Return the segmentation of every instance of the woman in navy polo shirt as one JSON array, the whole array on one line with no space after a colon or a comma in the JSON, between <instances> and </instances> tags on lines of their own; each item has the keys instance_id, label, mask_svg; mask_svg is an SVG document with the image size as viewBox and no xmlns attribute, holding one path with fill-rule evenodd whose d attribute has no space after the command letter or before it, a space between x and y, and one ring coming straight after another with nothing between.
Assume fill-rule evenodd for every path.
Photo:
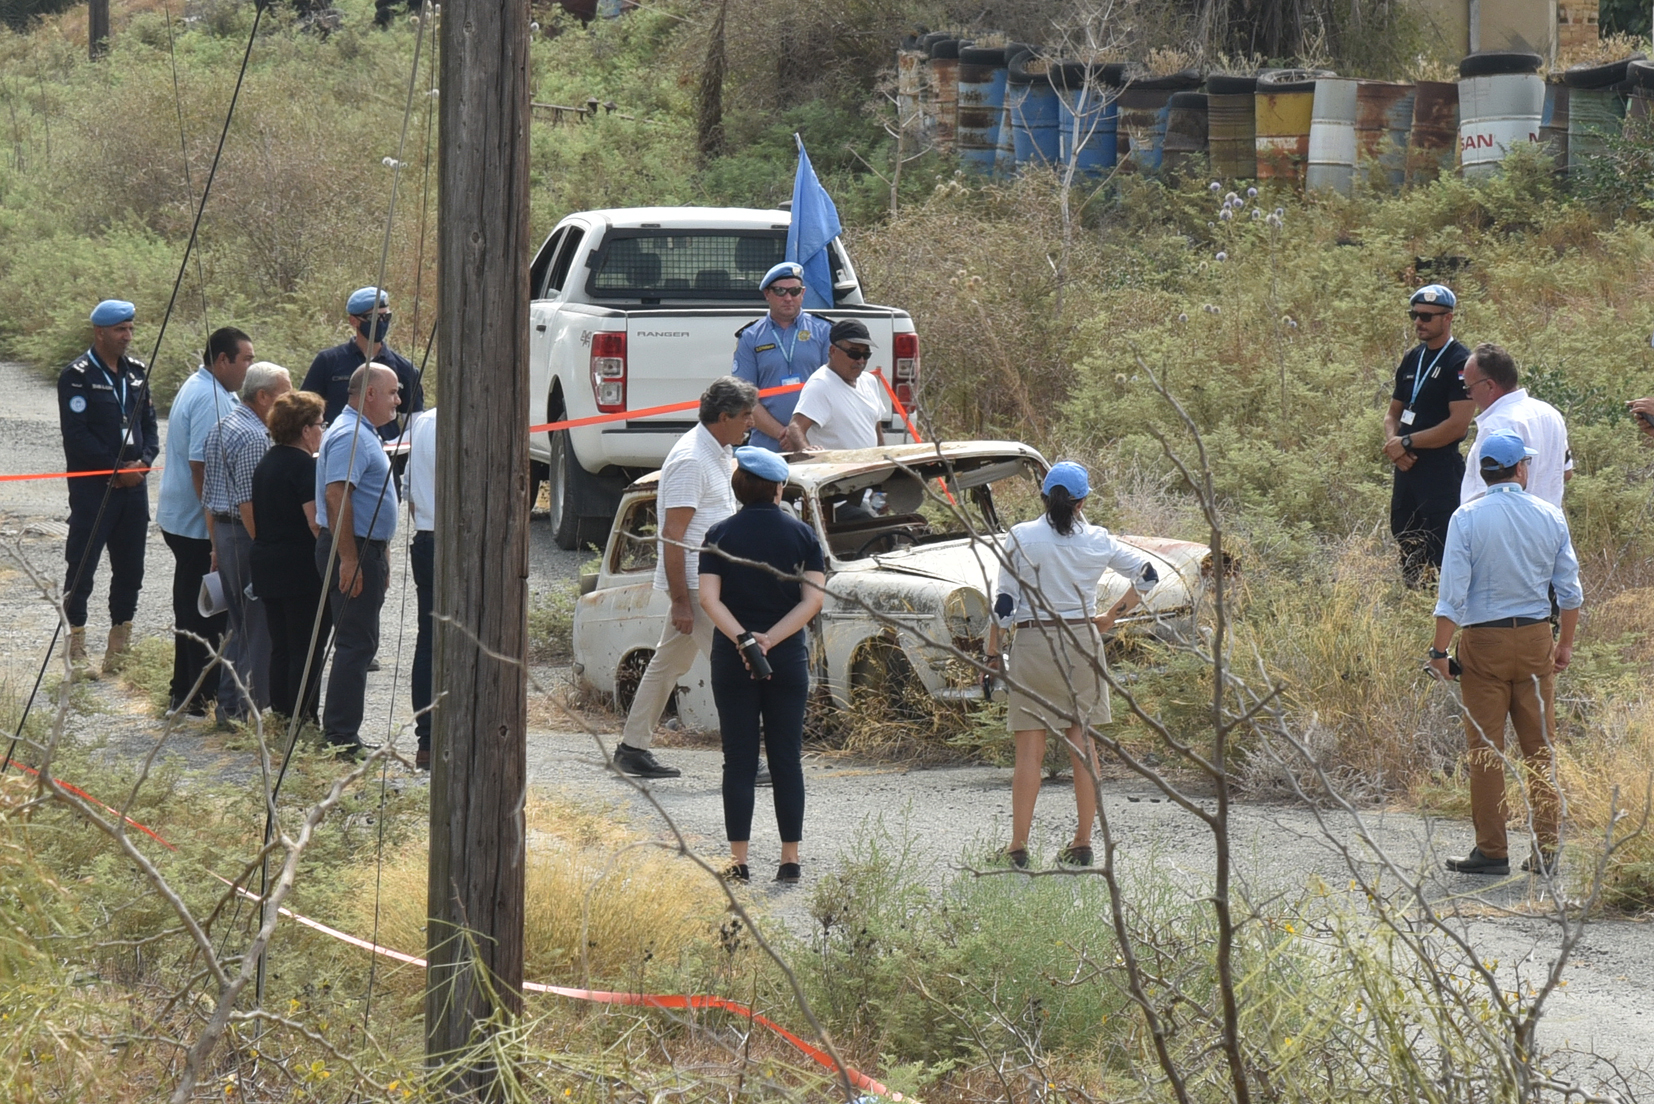
<instances>
[{"instance_id":1,"label":"woman in navy polo shirt","mask_svg":"<svg viewBox=\"0 0 1654 1104\"><path fill-rule=\"evenodd\" d=\"M800 878L799 850L805 805L800 745L808 693L808 650L802 630L822 607L825 563L816 533L778 506L789 468L780 455L752 445L737 449L732 488L743 509L709 529L700 558L700 602L718 630L711 653L712 688L719 715L724 757L722 794L732 861L724 876L743 882L749 880L748 855L760 737L774 781L774 803L783 848L776 881L795 884ZM750 631L773 672L763 679L755 678L735 641Z\"/></svg>"}]
</instances>

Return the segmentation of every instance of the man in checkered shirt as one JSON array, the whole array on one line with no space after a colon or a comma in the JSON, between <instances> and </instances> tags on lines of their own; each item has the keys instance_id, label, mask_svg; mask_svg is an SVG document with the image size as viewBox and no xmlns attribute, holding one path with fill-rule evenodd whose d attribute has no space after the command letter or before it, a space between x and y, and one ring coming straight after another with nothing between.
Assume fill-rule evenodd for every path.
<instances>
[{"instance_id":1,"label":"man in checkered shirt","mask_svg":"<svg viewBox=\"0 0 1654 1104\"><path fill-rule=\"evenodd\" d=\"M247 592L250 582L250 553L256 531L252 503L253 472L272 443L265 424L276 399L293 388L288 369L262 360L250 366L240 392L241 403L210 430L205 443L203 500L214 557L228 607L230 633L222 651L229 665L221 668L218 695L218 724L248 721L250 708L261 711L269 705L268 679L270 640L262 604Z\"/></svg>"}]
</instances>

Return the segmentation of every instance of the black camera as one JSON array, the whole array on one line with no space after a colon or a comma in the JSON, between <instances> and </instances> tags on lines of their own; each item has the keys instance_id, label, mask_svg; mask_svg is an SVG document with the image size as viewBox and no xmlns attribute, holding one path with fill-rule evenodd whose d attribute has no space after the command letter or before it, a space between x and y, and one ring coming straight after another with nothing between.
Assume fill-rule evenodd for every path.
<instances>
[{"instance_id":1,"label":"black camera","mask_svg":"<svg viewBox=\"0 0 1654 1104\"><path fill-rule=\"evenodd\" d=\"M1447 659L1450 679L1459 679L1463 671L1461 663L1456 656L1450 655ZM1435 675L1435 670L1427 660L1420 670Z\"/></svg>"}]
</instances>

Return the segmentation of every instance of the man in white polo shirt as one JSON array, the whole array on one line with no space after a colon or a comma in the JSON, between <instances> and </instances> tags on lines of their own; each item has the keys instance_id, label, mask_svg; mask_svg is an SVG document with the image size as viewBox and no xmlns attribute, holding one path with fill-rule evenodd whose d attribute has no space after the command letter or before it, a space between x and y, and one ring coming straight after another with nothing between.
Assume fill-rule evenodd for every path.
<instances>
[{"instance_id":1,"label":"man in white polo shirt","mask_svg":"<svg viewBox=\"0 0 1654 1104\"><path fill-rule=\"evenodd\" d=\"M752 427L759 393L753 384L730 375L714 380L700 398L699 423L673 446L661 467L657 495L657 511L660 521L654 589L669 592L672 611L659 643L639 683L613 761L623 774L648 778L679 777L681 770L658 763L651 750L654 729L678 679L690 669L697 651L710 655L714 628L698 599L698 556L688 551L700 548L709 527L735 514L738 506L731 485L733 447L743 441Z\"/></svg>"},{"instance_id":2,"label":"man in white polo shirt","mask_svg":"<svg viewBox=\"0 0 1654 1104\"><path fill-rule=\"evenodd\" d=\"M1466 394L1477 404L1477 438L1468 455L1460 495L1461 505L1487 493L1480 474L1483 441L1500 432L1514 432L1535 454L1530 461L1527 492L1560 508L1566 481L1571 478L1573 466L1565 422L1560 412L1550 404L1530 396L1519 384L1518 370L1511 355L1499 345L1483 343L1476 346L1464 367L1462 379Z\"/></svg>"},{"instance_id":3,"label":"man in white polo shirt","mask_svg":"<svg viewBox=\"0 0 1654 1104\"><path fill-rule=\"evenodd\" d=\"M860 321L848 319L836 322L830 333L829 362L811 375L799 393L798 402L783 438L783 450L874 448L880 444L880 421L883 410L883 392L877 379L865 370L871 354L871 338L867 327Z\"/></svg>"}]
</instances>

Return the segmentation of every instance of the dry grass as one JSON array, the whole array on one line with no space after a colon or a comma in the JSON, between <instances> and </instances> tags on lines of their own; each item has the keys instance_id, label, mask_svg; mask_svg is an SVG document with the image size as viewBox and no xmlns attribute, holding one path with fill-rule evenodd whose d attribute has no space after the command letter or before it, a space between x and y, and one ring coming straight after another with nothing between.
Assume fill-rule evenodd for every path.
<instances>
[{"instance_id":1,"label":"dry grass","mask_svg":"<svg viewBox=\"0 0 1654 1104\"><path fill-rule=\"evenodd\" d=\"M526 874L525 977L539 982L599 986L638 984L647 973L683 970L715 942L724 897L713 879L693 863L657 847L608 810L552 798L534 798L526 808L529 848ZM427 887L426 848L420 840L386 862L380 894L379 941L387 946L424 956ZM351 930L363 933L373 930L373 870L363 868ZM415 997L424 983L421 971L401 971L394 986Z\"/></svg>"}]
</instances>

